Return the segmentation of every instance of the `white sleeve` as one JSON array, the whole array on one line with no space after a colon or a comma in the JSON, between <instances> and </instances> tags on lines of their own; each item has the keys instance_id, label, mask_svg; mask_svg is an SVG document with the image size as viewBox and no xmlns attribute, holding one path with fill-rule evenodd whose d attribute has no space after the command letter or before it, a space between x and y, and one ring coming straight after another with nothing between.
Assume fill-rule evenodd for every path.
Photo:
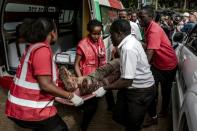
<instances>
[{"instance_id":1,"label":"white sleeve","mask_svg":"<svg viewBox=\"0 0 197 131\"><path fill-rule=\"evenodd\" d=\"M137 54L132 50L123 49L122 51L121 60L120 58L121 64L120 62L121 66L121 78L128 79L134 79L136 71L137 59Z\"/></svg>"},{"instance_id":2,"label":"white sleeve","mask_svg":"<svg viewBox=\"0 0 197 131\"><path fill-rule=\"evenodd\" d=\"M137 39L138 40L142 40L142 38L139 26L135 23L134 22L130 22L131 28L131 33L133 36L134 34Z\"/></svg>"},{"instance_id":3,"label":"white sleeve","mask_svg":"<svg viewBox=\"0 0 197 131\"><path fill-rule=\"evenodd\" d=\"M136 23L136 26L134 26L134 29L136 37L138 40L142 40L142 38L141 34L140 29Z\"/></svg>"}]
</instances>

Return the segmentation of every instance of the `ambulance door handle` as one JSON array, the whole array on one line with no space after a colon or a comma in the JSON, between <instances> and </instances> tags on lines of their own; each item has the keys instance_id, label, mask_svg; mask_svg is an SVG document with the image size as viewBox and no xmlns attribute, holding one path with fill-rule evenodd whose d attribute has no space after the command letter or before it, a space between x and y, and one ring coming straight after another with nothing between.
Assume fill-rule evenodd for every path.
<instances>
[{"instance_id":1,"label":"ambulance door handle","mask_svg":"<svg viewBox=\"0 0 197 131\"><path fill-rule=\"evenodd\" d=\"M186 55L183 55L183 61L184 63L187 58Z\"/></svg>"},{"instance_id":2,"label":"ambulance door handle","mask_svg":"<svg viewBox=\"0 0 197 131\"><path fill-rule=\"evenodd\" d=\"M197 72L195 71L193 75L193 82L197 82Z\"/></svg>"}]
</instances>

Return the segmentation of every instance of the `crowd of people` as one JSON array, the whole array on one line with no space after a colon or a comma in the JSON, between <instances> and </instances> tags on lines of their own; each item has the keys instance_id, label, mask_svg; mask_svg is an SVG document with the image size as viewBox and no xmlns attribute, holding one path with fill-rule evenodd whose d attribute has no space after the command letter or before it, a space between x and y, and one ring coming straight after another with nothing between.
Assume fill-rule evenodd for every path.
<instances>
[{"instance_id":1,"label":"crowd of people","mask_svg":"<svg viewBox=\"0 0 197 131\"><path fill-rule=\"evenodd\" d=\"M172 17L167 15L159 15L155 17L154 10L150 7L146 6L137 12L123 10L118 13L118 18L114 21L110 27L111 40L113 45L112 60L107 64L105 47L101 36L103 27L101 22L97 20L90 20L87 26L89 34L79 42L76 53L76 57L74 65L75 75L76 78L93 79L98 87L92 92L97 97L85 101L73 92L63 90L57 87L58 70L53 60L53 53L50 46L58 39L57 30L55 22L47 18L32 19L25 20L20 27L20 36L25 41L31 44L22 56L21 61L16 73L13 84L11 85L6 106L6 115L17 124L25 128L29 128L35 131L69 131L67 125L57 113L56 107L53 104L55 96L70 100L74 105L79 107L84 113L80 129L82 131L87 131L89 123L96 111L99 97L110 94L106 99L107 100L109 109L113 112L113 119L117 122L124 126L126 131L140 131L143 126L148 126L152 124L156 124L158 117L166 117L169 113L169 107L172 84L177 70L177 58L171 42L174 33L179 31L188 33L194 26L197 21L197 12L184 13L183 16L176 15ZM156 108L158 100L158 89L159 85L161 86L162 102L161 111L157 112ZM70 84L80 88L80 86L90 87L90 82L85 84ZM112 90L118 90L116 102L113 98ZM112 81L108 79L111 74L118 71ZM143 124L146 113L150 117Z\"/></svg>"},{"instance_id":2,"label":"crowd of people","mask_svg":"<svg viewBox=\"0 0 197 131\"><path fill-rule=\"evenodd\" d=\"M194 26L197 22L197 12L186 12L182 13L174 12L167 12L163 11L165 12L159 12L157 13L155 21L160 24L169 38L171 40L172 40L173 34L177 32L180 32L189 33Z\"/></svg>"}]
</instances>

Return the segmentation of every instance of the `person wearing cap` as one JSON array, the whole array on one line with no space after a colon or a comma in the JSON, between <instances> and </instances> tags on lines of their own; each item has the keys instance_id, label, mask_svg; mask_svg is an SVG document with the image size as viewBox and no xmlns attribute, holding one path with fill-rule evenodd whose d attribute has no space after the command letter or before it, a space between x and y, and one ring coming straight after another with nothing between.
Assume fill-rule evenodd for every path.
<instances>
[{"instance_id":1,"label":"person wearing cap","mask_svg":"<svg viewBox=\"0 0 197 131\"><path fill-rule=\"evenodd\" d=\"M183 15L183 24L186 24L189 20L189 13L188 12L184 12Z\"/></svg>"},{"instance_id":2,"label":"person wearing cap","mask_svg":"<svg viewBox=\"0 0 197 131\"><path fill-rule=\"evenodd\" d=\"M197 22L197 18L194 13L190 13L189 16L189 20L184 26L181 30L182 32L189 33L193 28Z\"/></svg>"},{"instance_id":3,"label":"person wearing cap","mask_svg":"<svg viewBox=\"0 0 197 131\"><path fill-rule=\"evenodd\" d=\"M194 12L193 13L197 19L197 12L196 11Z\"/></svg>"}]
</instances>

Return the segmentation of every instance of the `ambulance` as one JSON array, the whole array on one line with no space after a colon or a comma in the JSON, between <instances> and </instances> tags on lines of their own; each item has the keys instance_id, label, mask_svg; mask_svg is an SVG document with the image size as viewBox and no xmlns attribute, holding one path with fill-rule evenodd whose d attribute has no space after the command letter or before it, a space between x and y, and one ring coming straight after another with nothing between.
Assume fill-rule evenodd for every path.
<instances>
[{"instance_id":1,"label":"ambulance","mask_svg":"<svg viewBox=\"0 0 197 131\"><path fill-rule=\"evenodd\" d=\"M58 34L59 38L55 45L52 47L55 54L54 57L58 64L65 64L64 57L67 58L65 54L69 55L69 59L66 63L73 63L75 56L75 48L78 43L81 39L87 35L87 24L90 19L97 19L103 23L103 29L102 34L107 52L107 60L110 60L111 44L109 30L110 25L118 16L118 11L124 8L120 0L0 0L0 25L1 23L0 30L0 87L8 89L11 84L17 68L19 64L20 58L24 51L27 46L27 43L17 43L16 29L17 25L21 23L25 18L30 18L47 17L55 20L57 24L58 30Z\"/></svg>"}]
</instances>

